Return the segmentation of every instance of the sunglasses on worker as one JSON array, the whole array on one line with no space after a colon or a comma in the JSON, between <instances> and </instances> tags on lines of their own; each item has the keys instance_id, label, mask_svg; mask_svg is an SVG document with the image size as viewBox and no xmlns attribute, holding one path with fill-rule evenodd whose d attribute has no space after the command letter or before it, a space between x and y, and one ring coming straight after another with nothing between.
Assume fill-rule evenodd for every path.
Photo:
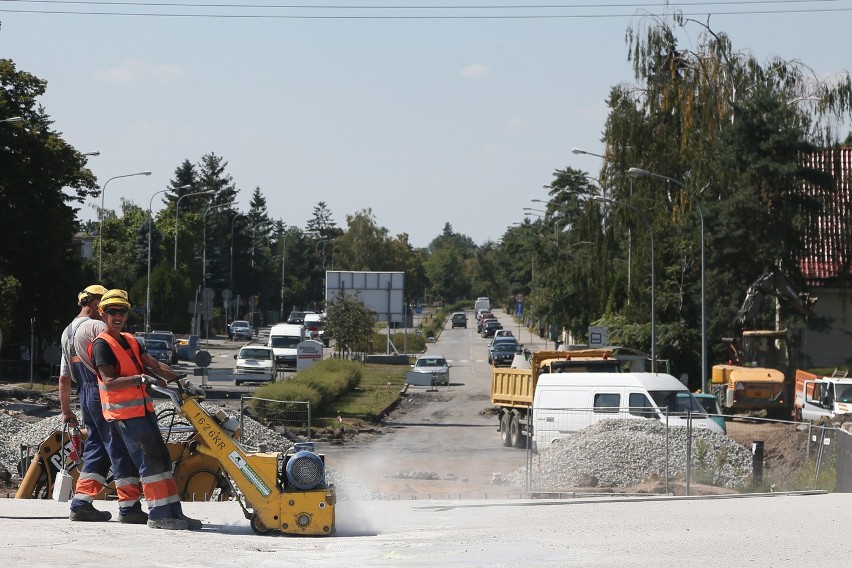
<instances>
[{"instance_id":1,"label":"sunglasses on worker","mask_svg":"<svg viewBox=\"0 0 852 568\"><path fill-rule=\"evenodd\" d=\"M116 315L125 316L129 313L127 308L107 308L103 311L108 315Z\"/></svg>"}]
</instances>

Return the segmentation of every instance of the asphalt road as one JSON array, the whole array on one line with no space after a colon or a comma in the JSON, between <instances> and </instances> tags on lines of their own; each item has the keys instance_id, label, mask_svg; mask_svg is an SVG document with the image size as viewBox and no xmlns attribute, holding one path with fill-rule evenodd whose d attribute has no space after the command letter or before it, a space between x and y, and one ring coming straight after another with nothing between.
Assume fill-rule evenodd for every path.
<instances>
[{"instance_id":1,"label":"asphalt road","mask_svg":"<svg viewBox=\"0 0 852 568\"><path fill-rule=\"evenodd\" d=\"M468 327L452 329L448 322L436 342L427 344L427 353L444 355L450 364L450 384L432 389L425 387L409 387L399 411L385 421L385 433L368 444L323 447L331 467L343 473L346 479L354 480L389 497L402 499L519 497L523 488L505 485L500 482L502 475L524 467L527 458L524 451L501 446L497 418L491 414L490 392L491 367L488 363L487 345L490 339L481 338L476 332L475 320L470 310ZM543 340L517 331L508 315L501 312L498 316L505 329L512 329L525 345L533 350L545 347Z\"/></svg>"}]
</instances>

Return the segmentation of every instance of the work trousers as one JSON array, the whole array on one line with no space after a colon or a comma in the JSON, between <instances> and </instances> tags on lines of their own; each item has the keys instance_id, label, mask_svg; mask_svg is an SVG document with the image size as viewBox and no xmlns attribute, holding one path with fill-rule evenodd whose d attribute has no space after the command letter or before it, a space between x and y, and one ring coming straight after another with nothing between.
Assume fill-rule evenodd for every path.
<instances>
[{"instance_id":1,"label":"work trousers","mask_svg":"<svg viewBox=\"0 0 852 568\"><path fill-rule=\"evenodd\" d=\"M149 519L156 520L173 517L178 519L183 515L176 484L172 474L172 464L168 450L160 432L156 417L153 413L147 411L144 416L114 421L134 463L138 467L143 492L148 505Z\"/></svg>"},{"instance_id":2,"label":"work trousers","mask_svg":"<svg viewBox=\"0 0 852 568\"><path fill-rule=\"evenodd\" d=\"M84 425L89 432L83 448L82 464L70 510L75 510L87 502L91 503L101 491L106 483L111 469L119 503L119 514L126 514L140 507L141 491L138 470L114 424L104 419L102 411L97 379L81 364L75 363L74 373L81 382L79 396Z\"/></svg>"}]
</instances>

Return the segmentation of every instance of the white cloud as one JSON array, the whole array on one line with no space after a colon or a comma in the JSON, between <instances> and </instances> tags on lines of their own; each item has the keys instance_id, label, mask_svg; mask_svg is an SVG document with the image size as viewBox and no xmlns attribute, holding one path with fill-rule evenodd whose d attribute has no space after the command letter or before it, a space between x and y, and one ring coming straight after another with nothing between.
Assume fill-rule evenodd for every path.
<instances>
[{"instance_id":1,"label":"white cloud","mask_svg":"<svg viewBox=\"0 0 852 568\"><path fill-rule=\"evenodd\" d=\"M153 64L137 59L126 59L118 66L94 71L93 76L96 81L106 83L133 84L165 84L174 82L182 78L185 74L183 68L177 65L169 64Z\"/></svg>"},{"instance_id":2,"label":"white cloud","mask_svg":"<svg viewBox=\"0 0 852 568\"><path fill-rule=\"evenodd\" d=\"M463 67L460 71L460 76L466 79L482 79L489 78L493 75L493 71L489 66L481 64L472 64Z\"/></svg>"}]
</instances>

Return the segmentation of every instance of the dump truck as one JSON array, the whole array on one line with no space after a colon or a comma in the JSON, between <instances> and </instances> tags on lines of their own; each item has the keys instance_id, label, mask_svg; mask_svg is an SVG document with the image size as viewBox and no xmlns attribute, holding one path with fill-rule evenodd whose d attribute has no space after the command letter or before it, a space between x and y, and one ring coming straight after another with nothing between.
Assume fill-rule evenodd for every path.
<instances>
[{"instance_id":1,"label":"dump truck","mask_svg":"<svg viewBox=\"0 0 852 568\"><path fill-rule=\"evenodd\" d=\"M562 351L546 350L516 356L510 368L492 367L491 402L497 409L502 445L508 447L523 448L527 447L527 440L532 435L527 426L532 408L535 390L539 375L545 373L576 372L594 372L609 373L618 372L622 364L616 357L616 351L611 348Z\"/></svg>"},{"instance_id":2,"label":"dump truck","mask_svg":"<svg viewBox=\"0 0 852 568\"><path fill-rule=\"evenodd\" d=\"M831 376L821 376L799 369L796 372L796 381L794 418L798 421L818 421L823 418L832 419L839 415L847 415L852 414L852 378L847 377L847 373L835 371Z\"/></svg>"}]
</instances>

